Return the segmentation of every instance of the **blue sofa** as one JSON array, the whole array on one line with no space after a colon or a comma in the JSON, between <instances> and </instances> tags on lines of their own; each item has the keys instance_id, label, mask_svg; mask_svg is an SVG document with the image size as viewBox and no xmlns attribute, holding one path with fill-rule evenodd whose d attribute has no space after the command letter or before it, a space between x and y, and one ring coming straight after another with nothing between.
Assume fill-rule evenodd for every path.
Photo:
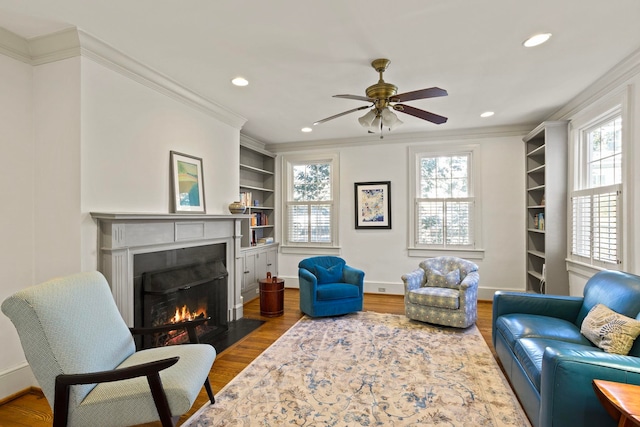
<instances>
[{"instance_id":1,"label":"blue sofa","mask_svg":"<svg viewBox=\"0 0 640 427\"><path fill-rule=\"evenodd\" d=\"M628 356L607 353L595 346L579 332L582 323L592 307L600 303L622 315L640 320L640 277L632 274L610 271L601 271L590 278L586 284L583 297L558 296L508 292L496 292L493 303L492 339L497 355L512 386L534 427L576 427L580 426L599 427L613 426L617 424L605 411L593 391L592 380L599 379L640 385L640 339L636 339Z\"/></svg>"},{"instance_id":2,"label":"blue sofa","mask_svg":"<svg viewBox=\"0 0 640 427\"><path fill-rule=\"evenodd\" d=\"M300 297L300 310L307 315L314 317L335 316L363 310L363 299L364 271L346 265L345 259L333 256L317 256L301 260L298 266Z\"/></svg>"}]
</instances>

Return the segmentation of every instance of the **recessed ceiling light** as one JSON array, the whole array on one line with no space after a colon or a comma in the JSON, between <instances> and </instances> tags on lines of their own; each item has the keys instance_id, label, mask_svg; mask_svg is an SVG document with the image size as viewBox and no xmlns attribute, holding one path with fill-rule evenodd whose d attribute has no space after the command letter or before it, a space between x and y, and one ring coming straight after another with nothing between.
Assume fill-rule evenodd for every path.
<instances>
[{"instance_id":1,"label":"recessed ceiling light","mask_svg":"<svg viewBox=\"0 0 640 427\"><path fill-rule=\"evenodd\" d=\"M237 86L246 86L250 83L245 78L241 77L237 77L231 80L232 84L236 85Z\"/></svg>"},{"instance_id":2,"label":"recessed ceiling light","mask_svg":"<svg viewBox=\"0 0 640 427\"><path fill-rule=\"evenodd\" d=\"M552 35L551 33L544 33L542 34L537 34L533 36L532 36L523 42L524 47L532 47L537 46L544 43L549 40Z\"/></svg>"},{"instance_id":3,"label":"recessed ceiling light","mask_svg":"<svg viewBox=\"0 0 640 427\"><path fill-rule=\"evenodd\" d=\"M301 131L306 133L311 132L312 132L312 128L308 127L305 127L301 129Z\"/></svg>"},{"instance_id":4,"label":"recessed ceiling light","mask_svg":"<svg viewBox=\"0 0 640 427\"><path fill-rule=\"evenodd\" d=\"M495 113L492 111L486 111L481 114L480 117L485 118L493 116Z\"/></svg>"}]
</instances>

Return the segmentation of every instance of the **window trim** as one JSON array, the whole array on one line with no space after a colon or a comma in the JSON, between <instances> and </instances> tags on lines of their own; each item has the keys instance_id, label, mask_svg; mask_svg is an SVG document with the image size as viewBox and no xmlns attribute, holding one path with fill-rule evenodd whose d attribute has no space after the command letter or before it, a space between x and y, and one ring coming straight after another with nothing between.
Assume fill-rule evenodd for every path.
<instances>
[{"instance_id":1,"label":"window trim","mask_svg":"<svg viewBox=\"0 0 640 427\"><path fill-rule=\"evenodd\" d=\"M626 270L627 256L631 243L628 234L623 231L629 229L629 217L627 210L629 203L629 195L628 186L632 179L628 166L632 152L630 144L631 135L630 110L629 104L631 97L632 86L628 85L617 90L604 99L585 109L572 118L570 125L570 141L569 174L570 172L567 202L568 209L567 222L567 266L570 271L574 265L589 270L594 273L603 269ZM572 254L573 228L572 207L571 198L582 191L580 179L585 175L584 170L586 163L583 158L586 150L583 149L585 133L596 126L613 118L618 115L622 117L622 131L621 135L622 147L622 184L615 184L622 192L619 202L619 219L617 232L620 240L617 250L619 262L618 264L587 260L581 256Z\"/></svg>"},{"instance_id":2,"label":"window trim","mask_svg":"<svg viewBox=\"0 0 640 427\"><path fill-rule=\"evenodd\" d=\"M408 151L409 174L408 197L409 202L408 213L408 224L409 232L407 238L408 253L410 257L427 257L438 256L444 253L448 255L463 257L470 259L483 259L484 253L482 246L482 224L481 171L480 163L481 149L479 144L462 144L460 145L427 145L409 146ZM436 247L432 245L420 245L416 243L417 229L417 217L418 183L421 157L454 156L467 153L470 157L469 172L469 192L468 197L474 200L473 216L472 220L473 226L473 244L469 246Z\"/></svg>"},{"instance_id":3,"label":"window trim","mask_svg":"<svg viewBox=\"0 0 640 427\"><path fill-rule=\"evenodd\" d=\"M323 254L334 255L339 255L340 251L339 238L339 220L340 198L340 175L339 153L311 153L309 154L297 154L283 155L281 158L281 188L280 207L282 214L282 227L280 227L280 246L282 253L319 255ZM332 243L324 243L288 242L288 219L287 206L289 198L292 192L291 184L291 174L294 165L314 163L320 163L322 162L330 163L331 167L331 189L332 199L331 226L332 226L331 237Z\"/></svg>"}]
</instances>

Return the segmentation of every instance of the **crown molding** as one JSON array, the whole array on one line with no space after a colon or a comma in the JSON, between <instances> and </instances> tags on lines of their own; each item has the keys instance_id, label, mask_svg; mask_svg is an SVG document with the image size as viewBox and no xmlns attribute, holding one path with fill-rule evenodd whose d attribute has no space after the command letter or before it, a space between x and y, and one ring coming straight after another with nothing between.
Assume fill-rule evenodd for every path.
<instances>
[{"instance_id":1,"label":"crown molding","mask_svg":"<svg viewBox=\"0 0 640 427\"><path fill-rule=\"evenodd\" d=\"M85 57L177 101L184 103L237 129L241 129L248 120L217 103L198 94L165 75L138 61L97 38L78 28L70 28L47 35L30 39L25 39L0 27L0 53L11 57L22 62L35 66L79 56Z\"/></svg>"},{"instance_id":2,"label":"crown molding","mask_svg":"<svg viewBox=\"0 0 640 427\"><path fill-rule=\"evenodd\" d=\"M387 133L381 141L378 134L352 138L306 141L267 144L265 149L275 153L316 149L337 148L378 145L435 142L440 142L456 140L496 138L513 136L522 137L528 134L538 123L533 124L525 124L476 128L410 133Z\"/></svg>"},{"instance_id":3,"label":"crown molding","mask_svg":"<svg viewBox=\"0 0 640 427\"><path fill-rule=\"evenodd\" d=\"M604 97L627 81L640 74L640 49L637 49L589 86L570 101L550 116L548 120L562 120L569 119L582 110L586 108L594 102Z\"/></svg>"},{"instance_id":4,"label":"crown molding","mask_svg":"<svg viewBox=\"0 0 640 427\"><path fill-rule=\"evenodd\" d=\"M7 56L24 63L28 64L32 63L31 55L29 49L29 45L27 40L5 29L0 27L0 54Z\"/></svg>"}]
</instances>

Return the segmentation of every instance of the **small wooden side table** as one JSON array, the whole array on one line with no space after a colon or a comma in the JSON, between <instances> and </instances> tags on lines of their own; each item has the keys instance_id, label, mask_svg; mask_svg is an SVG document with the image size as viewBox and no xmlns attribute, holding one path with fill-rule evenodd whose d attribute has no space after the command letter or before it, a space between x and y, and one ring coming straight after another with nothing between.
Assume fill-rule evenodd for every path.
<instances>
[{"instance_id":1,"label":"small wooden side table","mask_svg":"<svg viewBox=\"0 0 640 427\"><path fill-rule=\"evenodd\" d=\"M598 398L603 406L612 418L618 422L618 427L629 427L640 426L640 386L601 380L593 380L593 387Z\"/></svg>"},{"instance_id":2,"label":"small wooden side table","mask_svg":"<svg viewBox=\"0 0 640 427\"><path fill-rule=\"evenodd\" d=\"M268 317L275 317L283 315L284 309L284 280L276 277L271 278L269 274L267 278L259 280L260 298L260 315Z\"/></svg>"}]
</instances>

